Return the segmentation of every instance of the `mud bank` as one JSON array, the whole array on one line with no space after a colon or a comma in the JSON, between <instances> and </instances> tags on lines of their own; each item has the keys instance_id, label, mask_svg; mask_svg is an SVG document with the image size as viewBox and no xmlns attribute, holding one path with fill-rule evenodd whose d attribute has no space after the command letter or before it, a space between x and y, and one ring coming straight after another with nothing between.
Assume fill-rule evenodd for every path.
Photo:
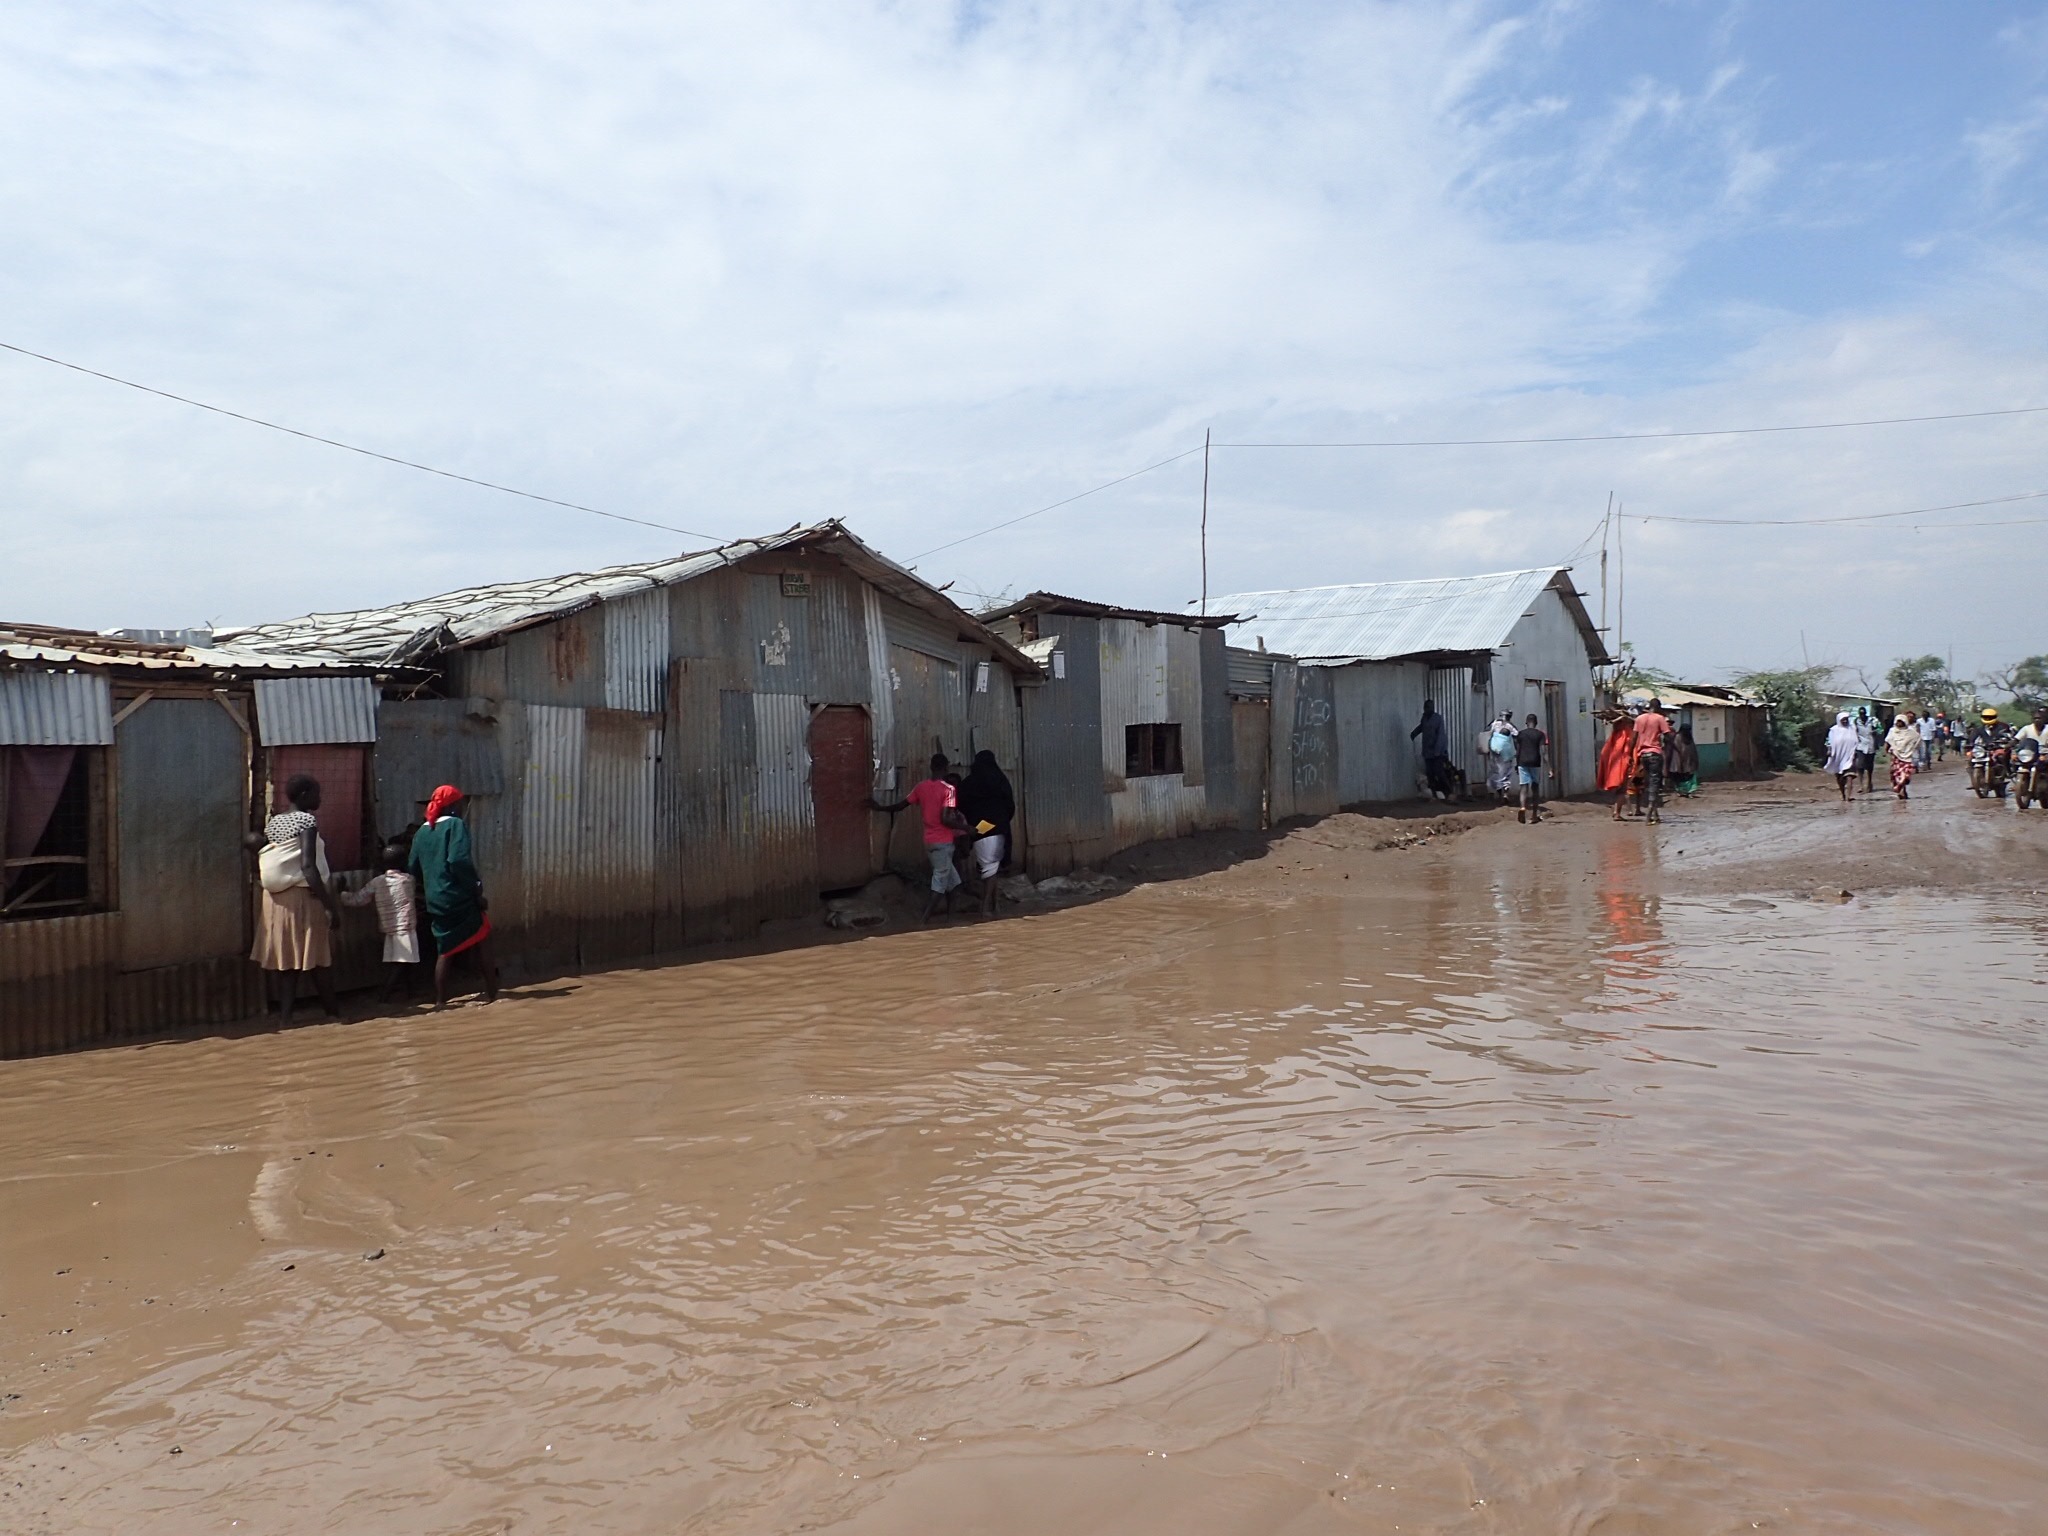
<instances>
[{"instance_id":1,"label":"mud bank","mask_svg":"<svg viewBox=\"0 0 2048 1536\"><path fill-rule=\"evenodd\" d=\"M1131 890L1084 906L526 988L498 1006L4 1064L0 1082L0 1530L31 1532L1176 1532L2023 1532L2037 1519L2048 1433L2048 1070L2040 1046L2048 824L1973 802L1937 774L1912 804L1833 805L1814 783L1718 787L1653 831L1578 805L1531 829L1496 811L1406 821L1342 816L1176 870L1124 865Z\"/></svg>"}]
</instances>

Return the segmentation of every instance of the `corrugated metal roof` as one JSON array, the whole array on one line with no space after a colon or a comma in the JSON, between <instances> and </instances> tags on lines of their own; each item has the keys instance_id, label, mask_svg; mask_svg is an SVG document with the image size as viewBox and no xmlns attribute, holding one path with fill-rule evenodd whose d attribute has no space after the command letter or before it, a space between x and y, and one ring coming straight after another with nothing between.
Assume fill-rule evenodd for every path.
<instances>
[{"instance_id":1,"label":"corrugated metal roof","mask_svg":"<svg viewBox=\"0 0 2048 1536\"><path fill-rule=\"evenodd\" d=\"M160 646L131 643L99 644L95 636L81 632L76 641L59 641L53 638L8 639L12 626L0 625L0 662L54 667L134 668L151 671L243 674L305 672L330 673L361 668L364 664L336 656L284 650L262 651L234 646Z\"/></svg>"},{"instance_id":2,"label":"corrugated metal roof","mask_svg":"<svg viewBox=\"0 0 2048 1536\"><path fill-rule=\"evenodd\" d=\"M813 545L843 561L863 579L980 643L989 644L1019 671L1035 676L1036 671L1016 649L922 578L877 553L835 520L676 557L525 581L481 586L375 609L312 615L288 621L219 630L218 635L238 646L265 653L325 653L377 665L399 664L560 618L609 599L680 584L757 555Z\"/></svg>"},{"instance_id":3,"label":"corrugated metal roof","mask_svg":"<svg viewBox=\"0 0 2048 1536\"><path fill-rule=\"evenodd\" d=\"M1732 690L1726 693L1708 693L1677 685L1658 687L1639 687L1628 689L1622 697L1630 703L1648 703L1653 697L1663 704L1689 707L1762 707L1765 701L1746 696Z\"/></svg>"},{"instance_id":4,"label":"corrugated metal roof","mask_svg":"<svg viewBox=\"0 0 2048 1536\"><path fill-rule=\"evenodd\" d=\"M1477 576L1242 593L1211 599L1211 607L1246 616L1229 626L1227 637L1232 646L1255 647L1262 641L1267 649L1312 664L1388 659L1431 654L1498 650L1541 592L1554 585L1579 623L1591 653L1597 658L1604 649L1564 569L1554 567Z\"/></svg>"},{"instance_id":5,"label":"corrugated metal roof","mask_svg":"<svg viewBox=\"0 0 2048 1536\"><path fill-rule=\"evenodd\" d=\"M254 685L260 741L265 746L314 745L376 742L380 688L370 677L258 678Z\"/></svg>"},{"instance_id":6,"label":"corrugated metal roof","mask_svg":"<svg viewBox=\"0 0 2048 1536\"><path fill-rule=\"evenodd\" d=\"M1185 627L1223 627L1236 616L1213 600L1211 605L1216 611L1204 615L1139 609L1096 602L1044 591L1035 591L1021 599L983 612L980 617L991 624L1027 613L1126 619L1148 624L1170 624Z\"/></svg>"},{"instance_id":7,"label":"corrugated metal roof","mask_svg":"<svg viewBox=\"0 0 2048 1536\"><path fill-rule=\"evenodd\" d=\"M110 681L98 673L30 671L0 674L0 744L28 746L112 745L113 739Z\"/></svg>"}]
</instances>

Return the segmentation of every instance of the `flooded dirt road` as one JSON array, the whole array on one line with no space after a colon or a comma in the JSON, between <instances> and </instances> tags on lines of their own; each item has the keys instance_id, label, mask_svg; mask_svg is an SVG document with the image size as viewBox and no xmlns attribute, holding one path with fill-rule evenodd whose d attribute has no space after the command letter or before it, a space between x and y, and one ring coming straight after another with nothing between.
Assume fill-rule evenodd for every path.
<instances>
[{"instance_id":1,"label":"flooded dirt road","mask_svg":"<svg viewBox=\"0 0 2048 1536\"><path fill-rule=\"evenodd\" d=\"M1926 889L1926 868L1853 900L1815 900L1813 871L1886 845L1896 809L1724 792L1650 835L1580 808L1542 830L1498 823L1424 846L1373 851L1373 824L1343 817L1293 833L1257 861L1071 911L540 986L496 1007L0 1065L0 1528L11 1532L542 1533L1382 1533L2039 1532L2048 1521L2048 897L2048 865L2014 853L1994 890ZM1931 868L1988 838L2048 843L2048 831L1946 796L1908 828Z\"/></svg>"}]
</instances>

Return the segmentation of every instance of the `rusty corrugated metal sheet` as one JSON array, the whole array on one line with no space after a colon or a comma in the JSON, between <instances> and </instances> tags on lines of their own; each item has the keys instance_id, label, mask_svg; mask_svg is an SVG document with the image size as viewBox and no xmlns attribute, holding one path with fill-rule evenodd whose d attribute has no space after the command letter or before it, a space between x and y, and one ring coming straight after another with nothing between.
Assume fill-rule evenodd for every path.
<instances>
[{"instance_id":1,"label":"rusty corrugated metal sheet","mask_svg":"<svg viewBox=\"0 0 2048 1536\"><path fill-rule=\"evenodd\" d=\"M604 699L608 708L656 714L666 706L670 651L670 598L667 590L659 588L609 599L604 605Z\"/></svg>"},{"instance_id":2,"label":"rusty corrugated metal sheet","mask_svg":"<svg viewBox=\"0 0 2048 1536\"><path fill-rule=\"evenodd\" d=\"M962 647L952 626L944 624L932 616L893 599L884 598L884 617L890 644L956 663L961 659Z\"/></svg>"},{"instance_id":3,"label":"rusty corrugated metal sheet","mask_svg":"<svg viewBox=\"0 0 2048 1536\"><path fill-rule=\"evenodd\" d=\"M107 992L121 946L119 913L0 922L0 1057L25 1056L66 1049L104 1038L107 1033Z\"/></svg>"},{"instance_id":4,"label":"rusty corrugated metal sheet","mask_svg":"<svg viewBox=\"0 0 2048 1536\"><path fill-rule=\"evenodd\" d=\"M197 1025L225 1023L259 1014L264 1008L263 974L243 956L231 956L115 975L109 980L108 1036L124 1038L165 1033ZM350 975L337 966L337 983L345 987L363 985L381 976L381 960ZM373 933L364 946L374 959L381 956L381 940ZM361 914L344 913L345 920L361 924ZM373 916L368 927L375 929Z\"/></svg>"},{"instance_id":5,"label":"rusty corrugated metal sheet","mask_svg":"<svg viewBox=\"0 0 2048 1536\"><path fill-rule=\"evenodd\" d=\"M108 678L100 674L33 670L0 672L0 745L48 746L109 745L113 740L111 693Z\"/></svg>"},{"instance_id":6,"label":"rusty corrugated metal sheet","mask_svg":"<svg viewBox=\"0 0 2048 1536\"><path fill-rule=\"evenodd\" d=\"M1230 706L1235 748L1234 774L1236 826L1244 830L1258 830L1266 825L1267 774L1271 750L1271 699L1249 699L1232 702Z\"/></svg>"},{"instance_id":7,"label":"rusty corrugated metal sheet","mask_svg":"<svg viewBox=\"0 0 2048 1536\"><path fill-rule=\"evenodd\" d=\"M376 740L379 687L370 677L262 678L254 681L259 739L263 746L279 746L372 743Z\"/></svg>"}]
</instances>

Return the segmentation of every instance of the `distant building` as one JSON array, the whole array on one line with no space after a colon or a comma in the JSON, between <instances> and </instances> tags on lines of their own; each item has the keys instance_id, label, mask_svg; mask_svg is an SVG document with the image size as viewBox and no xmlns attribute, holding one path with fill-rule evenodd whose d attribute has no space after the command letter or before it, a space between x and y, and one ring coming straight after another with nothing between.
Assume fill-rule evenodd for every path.
<instances>
[{"instance_id":1,"label":"distant building","mask_svg":"<svg viewBox=\"0 0 2048 1536\"><path fill-rule=\"evenodd\" d=\"M1130 608L1040 592L982 614L984 621L1045 666L1045 682L1022 696L1024 759L1022 790L1032 872L1045 875L1095 863L1129 846L1239 823L1236 760L1223 630L1228 619Z\"/></svg>"},{"instance_id":2,"label":"distant building","mask_svg":"<svg viewBox=\"0 0 2048 1536\"><path fill-rule=\"evenodd\" d=\"M1551 735L1563 793L1589 793L1596 783L1593 668L1610 660L1567 569L1555 567L1482 576L1238 593L1210 600L1210 608L1237 615L1226 631L1233 649L1275 654L1271 696L1276 747L1269 790L1273 818L1327 813L1343 805L1410 798L1421 792L1422 759L1410 736L1427 698L1445 715L1453 761L1475 782L1484 782L1477 738L1497 709L1512 710L1518 723L1533 713Z\"/></svg>"},{"instance_id":3,"label":"distant building","mask_svg":"<svg viewBox=\"0 0 2048 1536\"><path fill-rule=\"evenodd\" d=\"M1752 776L1765 771L1764 736L1767 720L1767 705L1732 688L1707 684L1683 684L1653 689L1644 687L1629 689L1623 696L1626 703L1639 706L1657 697L1675 728L1689 727L1698 751L1701 778L1736 778Z\"/></svg>"}]
</instances>

